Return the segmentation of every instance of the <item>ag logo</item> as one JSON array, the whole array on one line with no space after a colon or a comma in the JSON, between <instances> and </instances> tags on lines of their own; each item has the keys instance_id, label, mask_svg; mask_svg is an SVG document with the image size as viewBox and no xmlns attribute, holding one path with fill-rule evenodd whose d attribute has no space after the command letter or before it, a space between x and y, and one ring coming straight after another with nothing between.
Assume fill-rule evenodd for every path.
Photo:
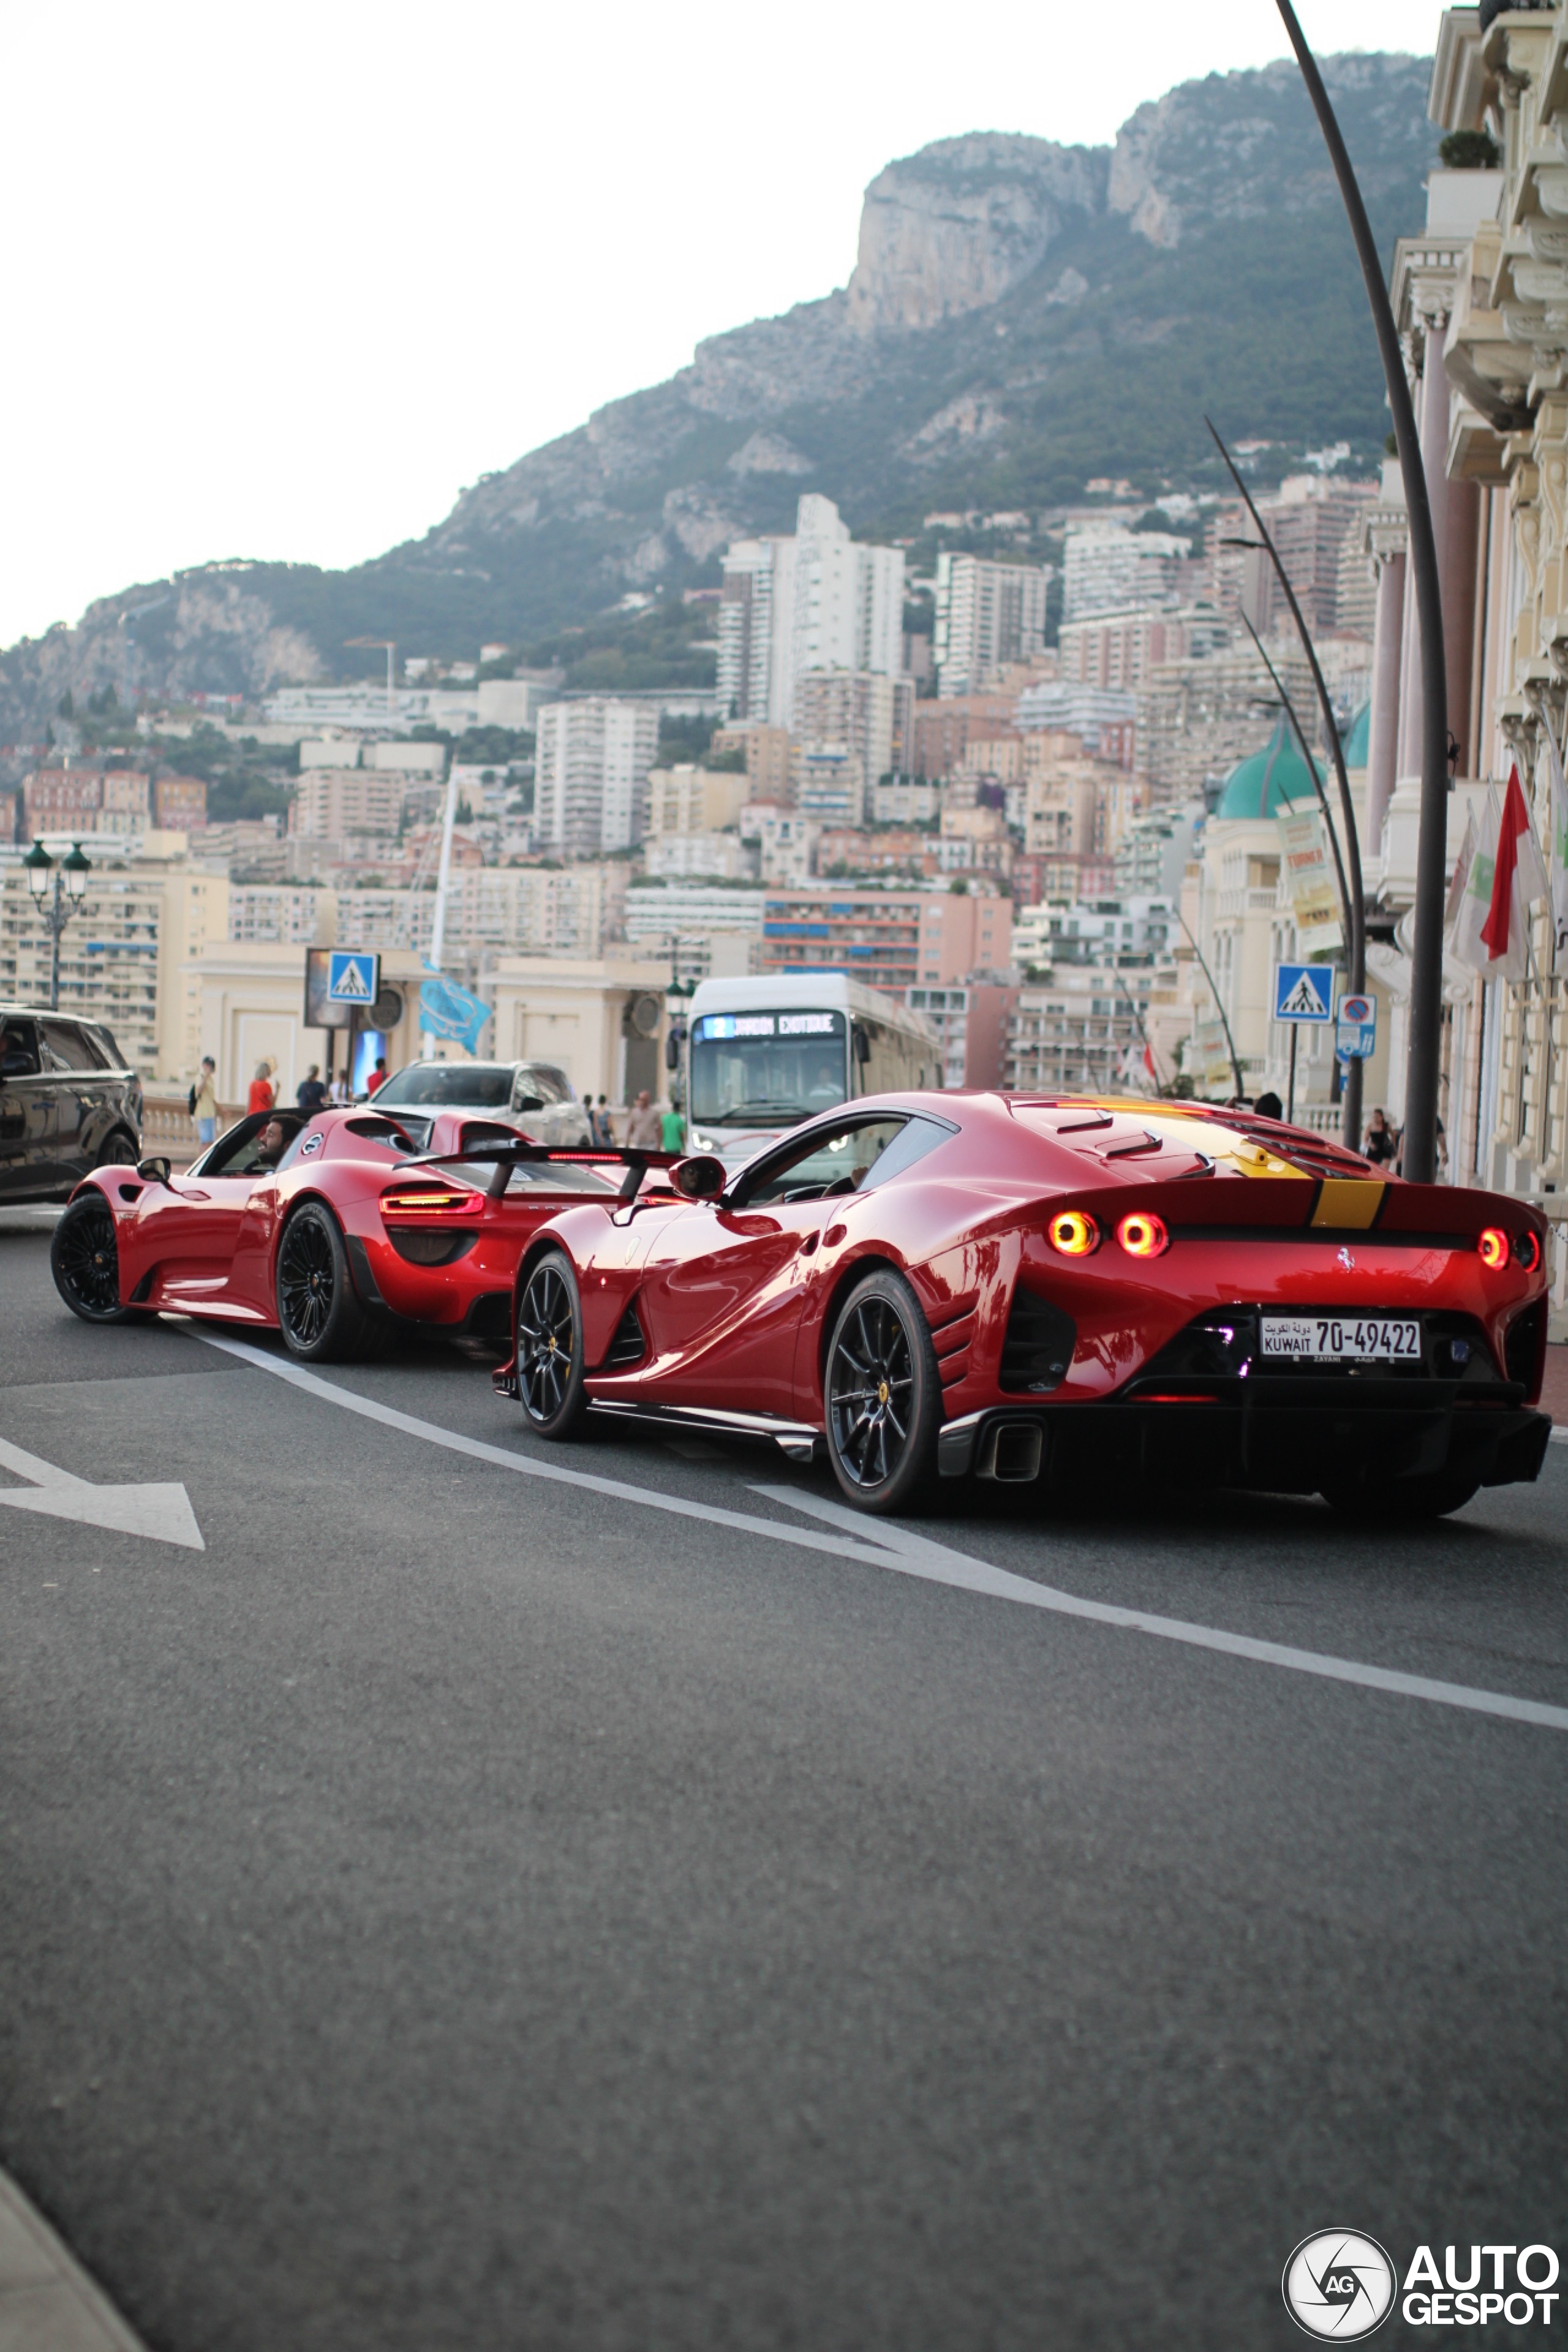
<instances>
[{"instance_id":1,"label":"ag logo","mask_svg":"<svg viewBox=\"0 0 1568 2352\"><path fill-rule=\"evenodd\" d=\"M324 1140L324 1135L319 1130L307 1135L301 1146L301 1157L314 1156L321 1150Z\"/></svg>"},{"instance_id":2,"label":"ag logo","mask_svg":"<svg viewBox=\"0 0 1568 2352\"><path fill-rule=\"evenodd\" d=\"M1315 2337L1352 2342L1372 2335L1388 2315L1394 2298L1396 2281L1391 2260L1376 2241L1350 2230L1313 2233L1296 2248L1285 2266L1281 2287L1287 2309L1304 2332Z\"/></svg>"}]
</instances>

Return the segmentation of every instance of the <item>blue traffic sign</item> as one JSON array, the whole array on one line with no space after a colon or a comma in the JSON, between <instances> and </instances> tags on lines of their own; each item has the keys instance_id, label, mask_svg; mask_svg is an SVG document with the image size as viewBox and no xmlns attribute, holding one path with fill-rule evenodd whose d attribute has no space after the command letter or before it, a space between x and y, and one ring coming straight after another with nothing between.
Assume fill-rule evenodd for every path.
<instances>
[{"instance_id":1,"label":"blue traffic sign","mask_svg":"<svg viewBox=\"0 0 1568 2352\"><path fill-rule=\"evenodd\" d=\"M1273 1018L1285 1023L1328 1024L1333 1018L1335 969L1329 963L1280 963L1276 967Z\"/></svg>"},{"instance_id":2,"label":"blue traffic sign","mask_svg":"<svg viewBox=\"0 0 1568 2352\"><path fill-rule=\"evenodd\" d=\"M332 1003L369 1007L375 1003L380 993L380 956L368 951L334 951L329 955L327 997Z\"/></svg>"},{"instance_id":3,"label":"blue traffic sign","mask_svg":"<svg viewBox=\"0 0 1568 2352\"><path fill-rule=\"evenodd\" d=\"M1371 1058L1375 1049L1376 1029L1376 999L1366 993L1346 993L1340 996L1336 1010L1335 1054L1342 1060Z\"/></svg>"}]
</instances>

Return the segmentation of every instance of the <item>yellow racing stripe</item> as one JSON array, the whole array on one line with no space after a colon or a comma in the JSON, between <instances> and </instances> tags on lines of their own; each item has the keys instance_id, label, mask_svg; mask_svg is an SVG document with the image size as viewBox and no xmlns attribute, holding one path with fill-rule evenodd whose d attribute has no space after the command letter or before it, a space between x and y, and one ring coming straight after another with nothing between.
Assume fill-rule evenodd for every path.
<instances>
[{"instance_id":1,"label":"yellow racing stripe","mask_svg":"<svg viewBox=\"0 0 1568 2352\"><path fill-rule=\"evenodd\" d=\"M1368 1230L1373 1224L1386 1187L1382 1181L1356 1178L1324 1178L1310 1221L1312 1226L1342 1230Z\"/></svg>"}]
</instances>

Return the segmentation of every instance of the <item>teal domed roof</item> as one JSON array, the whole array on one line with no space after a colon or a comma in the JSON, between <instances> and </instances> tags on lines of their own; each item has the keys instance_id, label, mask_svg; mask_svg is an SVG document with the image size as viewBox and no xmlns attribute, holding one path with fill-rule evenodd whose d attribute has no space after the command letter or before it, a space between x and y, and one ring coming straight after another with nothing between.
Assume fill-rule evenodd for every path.
<instances>
[{"instance_id":1,"label":"teal domed roof","mask_svg":"<svg viewBox=\"0 0 1568 2352\"><path fill-rule=\"evenodd\" d=\"M1287 721L1282 715L1264 749L1239 762L1226 780L1215 814L1218 820L1257 820L1276 815L1286 802L1315 798L1315 785ZM1325 772L1321 762L1315 762L1321 777Z\"/></svg>"},{"instance_id":2,"label":"teal domed roof","mask_svg":"<svg viewBox=\"0 0 1568 2352\"><path fill-rule=\"evenodd\" d=\"M1363 703L1354 716L1343 741L1344 761L1347 769L1363 769L1368 765L1370 736L1370 699Z\"/></svg>"}]
</instances>

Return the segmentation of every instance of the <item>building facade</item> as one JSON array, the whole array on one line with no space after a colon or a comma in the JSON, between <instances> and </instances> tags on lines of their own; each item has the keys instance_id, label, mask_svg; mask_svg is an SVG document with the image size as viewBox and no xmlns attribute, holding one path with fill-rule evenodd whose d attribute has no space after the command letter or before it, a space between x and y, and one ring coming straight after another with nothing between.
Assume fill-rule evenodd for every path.
<instances>
[{"instance_id":1,"label":"building facade","mask_svg":"<svg viewBox=\"0 0 1568 2352\"><path fill-rule=\"evenodd\" d=\"M932 657L938 672L940 697L945 698L982 689L1002 665L1029 662L1045 646L1051 567L1008 563L944 551L937 556Z\"/></svg>"}]
</instances>

